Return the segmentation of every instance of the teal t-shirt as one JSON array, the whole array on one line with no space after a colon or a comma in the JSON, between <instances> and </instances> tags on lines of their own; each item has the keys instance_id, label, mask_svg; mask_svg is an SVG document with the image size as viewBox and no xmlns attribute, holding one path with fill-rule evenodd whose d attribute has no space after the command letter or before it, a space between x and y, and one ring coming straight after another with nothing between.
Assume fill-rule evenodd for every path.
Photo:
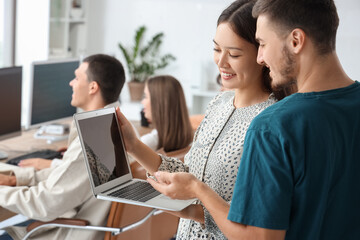
<instances>
[{"instance_id":1,"label":"teal t-shirt","mask_svg":"<svg viewBox=\"0 0 360 240\"><path fill-rule=\"evenodd\" d=\"M244 150L240 165L228 219L235 222L265 228L287 230L286 239L324 239L329 240L360 239L360 84L356 82L348 87L321 92L301 93L294 94L273 105L266 109L254 119L249 128L245 139Z\"/></svg>"}]
</instances>

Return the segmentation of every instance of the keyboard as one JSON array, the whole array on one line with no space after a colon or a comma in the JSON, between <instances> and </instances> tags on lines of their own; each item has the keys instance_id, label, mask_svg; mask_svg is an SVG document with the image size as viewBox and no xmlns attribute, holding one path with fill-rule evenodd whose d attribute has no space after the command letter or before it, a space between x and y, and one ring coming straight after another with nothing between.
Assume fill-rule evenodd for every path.
<instances>
[{"instance_id":1,"label":"keyboard","mask_svg":"<svg viewBox=\"0 0 360 240\"><path fill-rule=\"evenodd\" d=\"M51 160L55 158L62 158L62 153L54 150L48 149L43 149L45 150L40 150L25 154L8 160L7 162L8 164L17 165L21 160L31 158L38 158L51 159Z\"/></svg>"},{"instance_id":2,"label":"keyboard","mask_svg":"<svg viewBox=\"0 0 360 240\"><path fill-rule=\"evenodd\" d=\"M155 197L161 193L156 190L147 182L139 181L137 181L125 187L115 191L109 194L109 196L110 196L132 200L136 201L145 202Z\"/></svg>"}]
</instances>

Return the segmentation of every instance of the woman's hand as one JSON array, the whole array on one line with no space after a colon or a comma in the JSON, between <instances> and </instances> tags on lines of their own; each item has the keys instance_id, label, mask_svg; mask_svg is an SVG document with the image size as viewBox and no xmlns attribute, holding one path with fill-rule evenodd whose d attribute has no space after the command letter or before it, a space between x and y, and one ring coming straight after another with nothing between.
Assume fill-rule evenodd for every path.
<instances>
[{"instance_id":1,"label":"woman's hand","mask_svg":"<svg viewBox=\"0 0 360 240\"><path fill-rule=\"evenodd\" d=\"M41 158L31 158L29 159L25 159L20 161L18 165L18 166L23 167L33 167L37 170L41 170L42 169L51 167L51 162L52 160L45 159Z\"/></svg>"},{"instance_id":2,"label":"woman's hand","mask_svg":"<svg viewBox=\"0 0 360 240\"><path fill-rule=\"evenodd\" d=\"M202 182L196 178L193 174L185 172L177 172L173 173L165 172L155 172L153 178L149 177L147 180L156 190L169 197L173 199L179 199L184 200L193 198L197 198L198 187Z\"/></svg>"},{"instance_id":3,"label":"woman's hand","mask_svg":"<svg viewBox=\"0 0 360 240\"><path fill-rule=\"evenodd\" d=\"M116 108L116 112L118 120L120 125L121 131L127 152L137 161L151 174L156 171L159 167L161 163L161 159L159 155L154 151L143 143L141 141L136 135L132 125L125 117L121 112L119 108Z\"/></svg>"},{"instance_id":4,"label":"woman's hand","mask_svg":"<svg viewBox=\"0 0 360 240\"><path fill-rule=\"evenodd\" d=\"M196 198L197 185L200 181L193 175L189 173L183 172L172 173L164 172L156 172L154 177L148 178L148 182L157 190L167 196L173 199L187 199ZM204 224L204 211L202 206L198 204L193 204L180 211L165 211L174 215L182 218L191 219Z\"/></svg>"},{"instance_id":5,"label":"woman's hand","mask_svg":"<svg viewBox=\"0 0 360 240\"><path fill-rule=\"evenodd\" d=\"M135 132L131 124L121 112L118 106L116 109L116 112L117 116L121 129L121 131L125 145L126 149L129 153L132 153L134 148L135 148L136 143L140 140L137 137Z\"/></svg>"}]
</instances>

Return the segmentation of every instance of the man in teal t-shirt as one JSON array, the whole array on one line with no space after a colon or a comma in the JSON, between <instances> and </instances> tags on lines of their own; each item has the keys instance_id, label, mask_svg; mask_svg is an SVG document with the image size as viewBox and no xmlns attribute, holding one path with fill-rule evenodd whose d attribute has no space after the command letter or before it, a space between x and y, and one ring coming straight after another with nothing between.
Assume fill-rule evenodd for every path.
<instances>
[{"instance_id":1,"label":"man in teal t-shirt","mask_svg":"<svg viewBox=\"0 0 360 240\"><path fill-rule=\"evenodd\" d=\"M239 169L228 219L242 224L281 231L286 231L285 239L360 239L360 156L360 84L351 80L343 71L335 51L335 43L338 18L333 0L300 1L278 0L258 0L254 7L253 14L257 19L257 29L256 36L260 44L258 62L269 66L274 85L282 85L297 81L298 93L292 95L263 111L252 123L248 130L244 146L244 152Z\"/></svg>"},{"instance_id":2,"label":"man in teal t-shirt","mask_svg":"<svg viewBox=\"0 0 360 240\"><path fill-rule=\"evenodd\" d=\"M175 196L180 199L198 198L213 217L218 226L229 239L292 239L307 240L320 239L329 240L360 239L360 142L360 83L352 81L344 72L335 51L336 34L339 21L336 8L333 0L257 0L253 9L253 16L257 18L256 38L260 43L257 62L268 67L273 80L272 84L274 88L297 83L298 93L289 96L268 108L255 118L248 129L232 201L230 206L206 185L189 173L155 173L158 182L148 180L154 187L169 196ZM182 211L180 215L189 213Z\"/></svg>"},{"instance_id":3,"label":"man in teal t-shirt","mask_svg":"<svg viewBox=\"0 0 360 240\"><path fill-rule=\"evenodd\" d=\"M360 84L356 82L349 86L338 89L318 92L298 93L292 95L263 111L252 123L247 132L242 160L238 175L228 219L240 223L270 229L286 229L286 239L360 239L360 193L358 184L360 183Z\"/></svg>"}]
</instances>

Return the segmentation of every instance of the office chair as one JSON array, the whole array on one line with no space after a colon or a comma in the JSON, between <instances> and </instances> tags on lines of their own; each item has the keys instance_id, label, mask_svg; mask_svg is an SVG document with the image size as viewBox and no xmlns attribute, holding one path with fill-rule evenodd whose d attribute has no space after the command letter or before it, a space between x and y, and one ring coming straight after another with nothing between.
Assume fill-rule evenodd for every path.
<instances>
[{"instance_id":1,"label":"office chair","mask_svg":"<svg viewBox=\"0 0 360 240\"><path fill-rule=\"evenodd\" d=\"M30 224L27 228L28 232L24 238L24 240L28 239L33 233L40 229L47 227L55 227L74 228L86 230L101 231L105 231L105 235L104 240L120 240L131 239L154 240L170 240L176 233L179 219L180 218L164 212L160 210L128 204L116 202L112 202L108 217L106 226L91 226L87 220L66 218L58 218L52 221L46 222L36 221ZM146 179L146 170L137 162L135 161L130 164L131 171L134 178ZM170 157L177 157L183 161L185 154L189 151L190 146L185 148L171 152L164 152L161 148L158 152Z\"/></svg>"},{"instance_id":2,"label":"office chair","mask_svg":"<svg viewBox=\"0 0 360 240\"><path fill-rule=\"evenodd\" d=\"M190 145L186 147L181 149L169 152L165 152L163 148L159 148L161 149L157 150L157 153L170 157L178 158L179 159L183 162L184 162L184 158L187 152L190 150L191 146L192 145Z\"/></svg>"},{"instance_id":3,"label":"office chair","mask_svg":"<svg viewBox=\"0 0 360 240\"><path fill-rule=\"evenodd\" d=\"M96 231L106 231L104 239L108 240L123 239L164 239L168 240L173 236L173 232L169 233L170 237L168 238L148 238L149 227L152 225L148 220L153 216L166 213L160 210L116 202L112 202L108 217L106 226L94 226L90 225L89 221L83 219L65 218L58 218L52 221L46 222L36 221L28 225L27 229L27 233L23 240L28 239L33 233L40 229L47 227L57 227L72 228ZM138 162L134 162L130 165L132 170L133 175L145 179L145 169L137 167ZM172 217L170 214L165 214ZM135 238L132 238L133 234ZM148 223L144 225L147 221Z\"/></svg>"},{"instance_id":4,"label":"office chair","mask_svg":"<svg viewBox=\"0 0 360 240\"><path fill-rule=\"evenodd\" d=\"M23 240L27 240L33 233L42 228L49 227L56 227L73 228L87 230L104 231L108 233L104 239L118 239L112 237L121 233L126 232L135 228L143 224L152 216L162 213L162 210L151 209L149 213L145 217L138 221L123 227L113 227L91 226L87 220L80 219L76 219L58 218L52 221L46 222L37 221L30 224L27 228L28 233L24 236ZM109 236L111 238L105 238Z\"/></svg>"}]
</instances>

